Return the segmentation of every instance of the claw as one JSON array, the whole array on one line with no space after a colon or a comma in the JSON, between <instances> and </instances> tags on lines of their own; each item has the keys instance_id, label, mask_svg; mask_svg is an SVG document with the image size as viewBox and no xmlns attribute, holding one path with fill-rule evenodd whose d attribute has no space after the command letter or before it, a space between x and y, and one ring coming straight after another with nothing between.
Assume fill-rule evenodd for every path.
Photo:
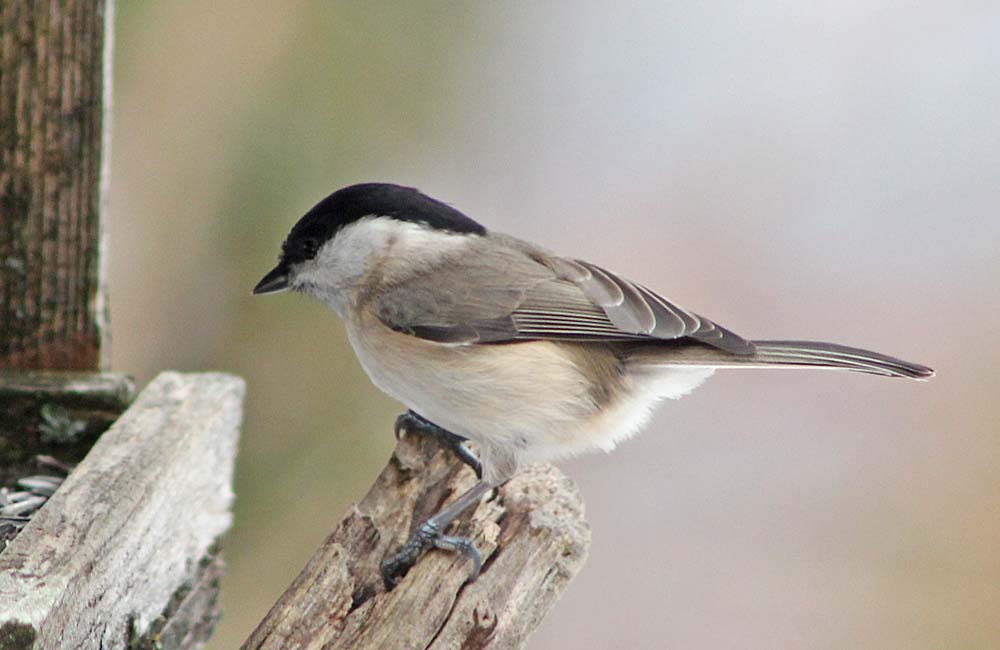
<instances>
[{"instance_id":1,"label":"claw","mask_svg":"<svg viewBox=\"0 0 1000 650\"><path fill-rule=\"evenodd\" d=\"M473 470L477 478L481 480L483 475L483 469L480 461L464 443L459 443L452 449L459 459Z\"/></svg>"},{"instance_id":2,"label":"claw","mask_svg":"<svg viewBox=\"0 0 1000 650\"><path fill-rule=\"evenodd\" d=\"M482 478L482 464L472 451L464 444L466 439L443 428L427 420L413 411L409 410L397 416L394 426L394 435L398 441L401 437L403 431L426 435L434 438L453 451L460 461L472 468L478 479Z\"/></svg>"},{"instance_id":3,"label":"claw","mask_svg":"<svg viewBox=\"0 0 1000 650\"><path fill-rule=\"evenodd\" d=\"M471 539L457 536L443 535L431 521L424 523L404 546L395 554L381 563L382 576L387 588L392 588L400 582L423 554L432 547L460 554L473 564L466 582L470 583L476 580L480 574L482 565L481 555Z\"/></svg>"},{"instance_id":4,"label":"claw","mask_svg":"<svg viewBox=\"0 0 1000 650\"><path fill-rule=\"evenodd\" d=\"M392 588L401 581L423 553L435 544L435 539L441 535L434 523L430 521L424 523L403 547L395 554L381 563L381 570L383 579L387 588Z\"/></svg>"},{"instance_id":5,"label":"claw","mask_svg":"<svg viewBox=\"0 0 1000 650\"><path fill-rule=\"evenodd\" d=\"M472 567L465 583L472 583L479 577L482 566L482 562L481 555L471 539L462 537L441 535L434 540L434 546L441 549L459 553L472 562Z\"/></svg>"},{"instance_id":6,"label":"claw","mask_svg":"<svg viewBox=\"0 0 1000 650\"><path fill-rule=\"evenodd\" d=\"M387 589L391 589L398 584L423 553L433 547L459 553L473 563L467 582L472 582L479 576L482 565L481 556L471 539L443 534L444 530L466 509L478 503L482 496L492 489L492 484L481 481L435 515L423 523L397 553L381 562L381 573Z\"/></svg>"},{"instance_id":7,"label":"claw","mask_svg":"<svg viewBox=\"0 0 1000 650\"><path fill-rule=\"evenodd\" d=\"M406 433L423 433L427 425L434 426L411 410L408 410L397 417L394 423L394 434L397 441Z\"/></svg>"}]
</instances>

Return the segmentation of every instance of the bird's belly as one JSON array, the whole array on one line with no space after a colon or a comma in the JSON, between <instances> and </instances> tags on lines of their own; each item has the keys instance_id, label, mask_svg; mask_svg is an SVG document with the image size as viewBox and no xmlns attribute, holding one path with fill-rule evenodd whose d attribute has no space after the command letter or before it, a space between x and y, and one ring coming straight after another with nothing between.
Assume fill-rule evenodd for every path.
<instances>
[{"instance_id":1,"label":"bird's belly","mask_svg":"<svg viewBox=\"0 0 1000 650\"><path fill-rule=\"evenodd\" d=\"M554 344L538 341L504 345L445 345L384 329L380 332L356 329L349 334L360 362L374 383L385 392L432 421L458 434L476 440L491 438L505 439L528 434L538 435L588 414L593 409L588 400L586 380Z\"/></svg>"},{"instance_id":2,"label":"bird's belly","mask_svg":"<svg viewBox=\"0 0 1000 650\"><path fill-rule=\"evenodd\" d=\"M553 459L595 450L609 450L638 429L659 397L676 397L677 385L693 388L712 372L705 369L677 368L657 371L655 382L640 374L626 376L613 398L603 403L595 402L593 387L565 347L551 341L531 341L494 345L451 345L435 343L390 330L380 323L369 323L364 326L348 326L349 337L362 366L377 387L431 421L478 444L486 467L499 464L498 475L509 474L525 463Z\"/></svg>"}]
</instances>

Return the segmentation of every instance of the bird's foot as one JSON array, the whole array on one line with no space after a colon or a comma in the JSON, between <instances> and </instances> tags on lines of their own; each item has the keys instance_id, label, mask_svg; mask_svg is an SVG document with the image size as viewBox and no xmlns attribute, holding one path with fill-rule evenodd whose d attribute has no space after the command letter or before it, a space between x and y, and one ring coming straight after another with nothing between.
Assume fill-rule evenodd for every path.
<instances>
[{"instance_id":1,"label":"bird's foot","mask_svg":"<svg viewBox=\"0 0 1000 650\"><path fill-rule=\"evenodd\" d=\"M473 562L467 582L473 582L479 575L482 565L481 556L471 539L443 534L440 527L431 519L422 524L402 549L381 563L382 576L387 589L395 587L403 578L422 555L432 547L459 553Z\"/></svg>"},{"instance_id":2,"label":"bird's foot","mask_svg":"<svg viewBox=\"0 0 1000 650\"><path fill-rule=\"evenodd\" d=\"M398 440L404 432L427 436L433 438L449 449L464 463L472 468L478 478L482 479L482 464L472 451L465 444L466 438L445 429L424 418L412 410L408 410L397 417L394 427L395 436Z\"/></svg>"}]
</instances>

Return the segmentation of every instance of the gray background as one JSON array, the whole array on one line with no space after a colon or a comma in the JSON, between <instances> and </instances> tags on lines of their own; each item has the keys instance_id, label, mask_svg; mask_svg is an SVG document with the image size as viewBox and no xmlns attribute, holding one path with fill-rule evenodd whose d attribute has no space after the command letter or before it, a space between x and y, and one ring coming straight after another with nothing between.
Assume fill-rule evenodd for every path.
<instances>
[{"instance_id":1,"label":"gray background","mask_svg":"<svg viewBox=\"0 0 1000 650\"><path fill-rule=\"evenodd\" d=\"M1000 470L998 426L1000 178L1000 6L996 2L516 3L139 2L118 1L109 260L115 366L146 382L160 369L226 369L246 376L249 389L223 600L227 613L212 648L231 648L240 643L351 502L360 498L391 451L391 424L400 407L368 384L333 314L297 295L252 299L249 290L273 262L285 232L310 205L340 186L368 179L414 184L492 227L612 268L749 337L825 339L873 348L936 367L940 374L927 385L831 372L724 371L689 398L665 404L646 431L614 452L562 463L584 492L594 538L590 562L532 641L535 648L1000 648Z\"/></svg>"}]
</instances>

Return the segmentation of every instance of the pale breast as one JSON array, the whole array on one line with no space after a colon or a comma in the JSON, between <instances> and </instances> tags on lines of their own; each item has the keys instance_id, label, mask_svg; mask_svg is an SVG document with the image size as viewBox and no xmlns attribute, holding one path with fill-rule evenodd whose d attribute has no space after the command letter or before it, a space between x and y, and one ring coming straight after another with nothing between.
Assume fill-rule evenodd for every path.
<instances>
[{"instance_id":1,"label":"pale breast","mask_svg":"<svg viewBox=\"0 0 1000 650\"><path fill-rule=\"evenodd\" d=\"M639 429L660 397L676 398L700 384L712 373L710 368L655 368L635 372L619 361L610 346L539 341L492 345L447 345L391 330L371 315L348 322L348 335L360 362L376 386L405 405L439 425L478 444L486 471L501 481L526 463L555 459L595 450L609 450Z\"/></svg>"}]
</instances>

